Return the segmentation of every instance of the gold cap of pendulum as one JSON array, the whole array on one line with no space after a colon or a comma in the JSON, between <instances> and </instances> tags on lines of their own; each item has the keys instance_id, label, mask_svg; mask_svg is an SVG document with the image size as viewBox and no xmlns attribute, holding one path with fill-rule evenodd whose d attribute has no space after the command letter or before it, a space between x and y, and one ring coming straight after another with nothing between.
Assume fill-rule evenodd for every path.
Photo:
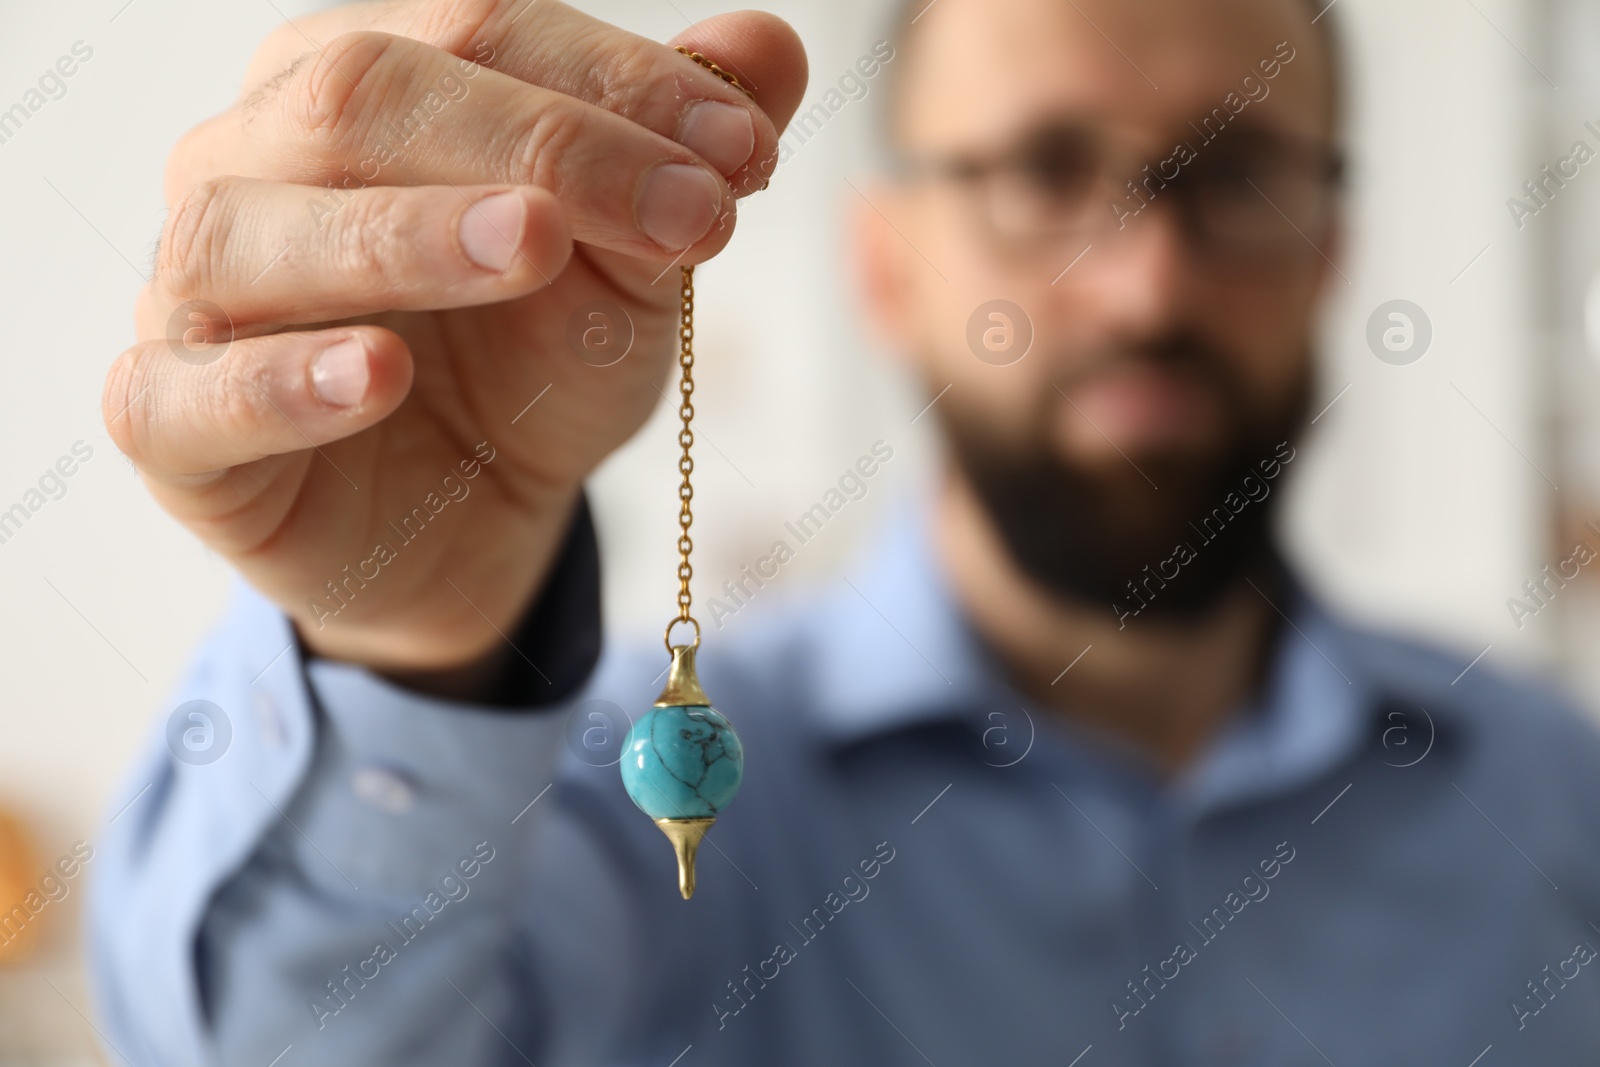
<instances>
[{"instance_id":1,"label":"gold cap of pendulum","mask_svg":"<svg viewBox=\"0 0 1600 1067\"><path fill-rule=\"evenodd\" d=\"M656 819L655 823L671 841L678 861L680 893L685 900L691 899L695 889L695 861L698 848L705 834L715 821L714 817L686 819Z\"/></svg>"},{"instance_id":2,"label":"gold cap of pendulum","mask_svg":"<svg viewBox=\"0 0 1600 1067\"><path fill-rule=\"evenodd\" d=\"M698 680L695 665L695 645L670 645L672 659L665 684L654 706L659 707L710 707L711 703Z\"/></svg>"}]
</instances>

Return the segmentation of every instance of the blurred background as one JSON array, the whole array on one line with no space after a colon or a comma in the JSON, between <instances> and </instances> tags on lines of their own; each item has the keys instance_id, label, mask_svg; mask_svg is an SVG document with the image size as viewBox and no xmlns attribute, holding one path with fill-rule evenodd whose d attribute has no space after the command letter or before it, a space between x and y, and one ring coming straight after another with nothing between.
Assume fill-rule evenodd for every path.
<instances>
[{"instance_id":1,"label":"blurred background","mask_svg":"<svg viewBox=\"0 0 1600 1067\"><path fill-rule=\"evenodd\" d=\"M1335 0L1331 13L1347 39L1352 69L1353 237L1327 307L1319 415L1292 483L1284 540L1312 583L1347 614L1426 636L1498 668L1555 672L1591 709L1600 708L1600 659L1587 653L1600 635L1600 559L1534 602L1524 584L1600 551L1600 199L1600 158L1531 201L1523 186L1600 143L1600 6L1585 0ZM0 954L0 1065L97 1063L77 927L83 886L95 863L57 865L92 846L110 789L165 705L191 646L221 608L230 571L155 507L104 431L98 403L104 370L133 339L131 312L163 220L162 160L183 130L228 105L255 45L283 20L326 5L290 0L80 0L0 7L0 114L21 103L27 116L0 126L0 513L20 501L30 513L20 528L0 527L0 904L7 910L32 888L50 902ZM792 148L767 191L741 205L739 233L726 253L697 272L697 596L708 597L760 555L877 439L891 443L895 459L775 580L781 588L827 581L890 504L917 489L934 461L926 401L900 380L860 321L845 253L853 177L870 165L878 89L871 84ZM611 625L653 634L673 609L676 487L672 412L666 409L594 479ZM810 108L887 35L885 7L856 0L782 0L767 6L797 27L811 58ZM592 0L579 7L661 40L723 8L697 0ZM1367 337L1397 299L1429 344L1380 360ZM31 95L64 55L75 73Z\"/></svg>"}]
</instances>

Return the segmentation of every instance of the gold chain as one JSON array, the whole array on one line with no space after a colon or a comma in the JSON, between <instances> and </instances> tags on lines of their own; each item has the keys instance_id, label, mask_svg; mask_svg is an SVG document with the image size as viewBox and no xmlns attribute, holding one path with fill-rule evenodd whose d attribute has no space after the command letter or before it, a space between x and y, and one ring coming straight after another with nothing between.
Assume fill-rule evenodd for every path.
<instances>
[{"instance_id":1,"label":"gold chain","mask_svg":"<svg viewBox=\"0 0 1600 1067\"><path fill-rule=\"evenodd\" d=\"M678 550L680 558L679 567L678 615L668 625L664 639L670 653L672 648L671 633L673 626L680 622L694 626L694 647L700 644L700 626L691 613L692 599L690 585L693 570L690 559L693 543L689 533L693 518L692 508L693 490L691 478L694 467L691 450L694 439L691 423L693 416L693 314L694 310L693 265L681 268L680 334L680 421L679 442L682 452L678 463L681 475ZM677 45L676 50L692 59L753 99L753 94L740 83L736 77L699 53Z\"/></svg>"},{"instance_id":2,"label":"gold chain","mask_svg":"<svg viewBox=\"0 0 1600 1067\"><path fill-rule=\"evenodd\" d=\"M691 427L693 415L693 316L694 298L692 265L681 269L680 365L681 369L679 414L682 426L678 436L682 452L678 465L681 475L678 549L680 556L678 572L680 587L678 594L679 613L676 620L694 625L696 633L695 644L699 642L699 626L690 613L691 602L690 581L693 573L690 558L693 545L689 533L693 519L692 508L693 490L691 479L694 463L690 452L694 437ZM668 646L670 650L670 624Z\"/></svg>"},{"instance_id":3,"label":"gold chain","mask_svg":"<svg viewBox=\"0 0 1600 1067\"><path fill-rule=\"evenodd\" d=\"M752 99L754 99L753 92L741 84L736 76L722 68L699 52L694 52L683 46L675 46L675 50L688 57Z\"/></svg>"}]
</instances>

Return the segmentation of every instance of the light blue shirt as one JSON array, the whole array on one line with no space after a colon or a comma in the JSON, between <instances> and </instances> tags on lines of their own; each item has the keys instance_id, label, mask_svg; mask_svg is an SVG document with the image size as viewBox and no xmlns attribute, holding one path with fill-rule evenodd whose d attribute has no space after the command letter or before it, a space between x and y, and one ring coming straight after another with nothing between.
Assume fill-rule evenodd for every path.
<instances>
[{"instance_id":1,"label":"light blue shirt","mask_svg":"<svg viewBox=\"0 0 1600 1067\"><path fill-rule=\"evenodd\" d=\"M1297 590L1261 694L1178 780L1161 781L1132 753L1089 738L1012 689L968 628L934 560L921 513L903 514L850 574L801 599L769 591L700 649L700 679L746 744L746 781L701 848L697 895L681 900L668 841L626 798L614 764L622 730L657 697L667 657L659 642L611 644L582 693L547 710L502 711L419 696L351 665L303 658L284 614L242 583L167 707L202 698L222 709L232 735L214 763L180 762L158 735L110 810L92 869L91 937L101 1026L116 1055L138 1067L310 1065L936 1065L1596 1065L1600 1054L1600 739L1552 694L1456 658L1342 624Z\"/></svg>"}]
</instances>

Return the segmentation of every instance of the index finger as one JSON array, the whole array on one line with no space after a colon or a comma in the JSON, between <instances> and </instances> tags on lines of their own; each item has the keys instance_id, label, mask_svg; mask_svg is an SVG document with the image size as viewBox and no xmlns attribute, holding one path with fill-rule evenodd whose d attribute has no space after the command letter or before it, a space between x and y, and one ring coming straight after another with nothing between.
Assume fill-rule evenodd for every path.
<instances>
[{"instance_id":1,"label":"index finger","mask_svg":"<svg viewBox=\"0 0 1600 1067\"><path fill-rule=\"evenodd\" d=\"M266 92L288 67L313 59L336 35L365 28L410 37L461 58L603 108L695 150L690 111L698 102L712 102L751 112L754 150L741 168L737 159L721 170L739 195L761 187L775 166L778 134L797 109L807 78L807 62L799 38L785 21L764 12L744 11L720 15L691 26L668 43L702 53L735 76L751 93L750 99L711 72L658 43L619 28L555 0L433 0L423 3L366 3L342 7L285 24L262 45L245 79L245 100ZM702 108L702 121L728 123L728 113Z\"/></svg>"}]
</instances>

